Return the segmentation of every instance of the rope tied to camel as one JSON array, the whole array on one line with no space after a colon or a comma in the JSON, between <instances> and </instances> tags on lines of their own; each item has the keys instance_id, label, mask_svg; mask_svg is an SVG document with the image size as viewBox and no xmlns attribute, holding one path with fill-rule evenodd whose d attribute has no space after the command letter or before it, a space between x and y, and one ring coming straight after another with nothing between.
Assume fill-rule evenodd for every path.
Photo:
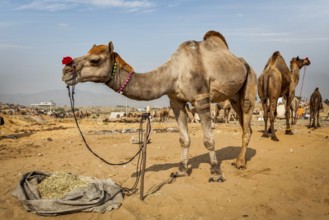
<instances>
[{"instance_id":1,"label":"rope tied to camel","mask_svg":"<svg viewBox=\"0 0 329 220\"><path fill-rule=\"evenodd\" d=\"M143 191L144 173L145 168L146 160L146 149L150 134L151 130L150 117L150 113L143 113L141 119L140 123L139 136L139 143L140 145L138 150L131 158L124 162L118 163L114 163L107 160L102 157L92 150L82 132L75 114L75 110L74 105L75 101L74 97L75 91L75 86L72 86L70 91L70 86L67 86L69 98L70 98L70 102L71 108L77 128L87 149L96 157L105 163L109 165L115 166L126 165L132 161L138 156L136 168L136 179L134 185L130 188L122 187L124 193L130 195L136 192L139 181L142 179L141 191ZM146 127L146 133L143 135L143 124L145 120L147 122ZM144 154L140 153L144 150ZM143 136L145 141L142 141ZM144 168L142 171L142 165Z\"/></svg>"}]
</instances>

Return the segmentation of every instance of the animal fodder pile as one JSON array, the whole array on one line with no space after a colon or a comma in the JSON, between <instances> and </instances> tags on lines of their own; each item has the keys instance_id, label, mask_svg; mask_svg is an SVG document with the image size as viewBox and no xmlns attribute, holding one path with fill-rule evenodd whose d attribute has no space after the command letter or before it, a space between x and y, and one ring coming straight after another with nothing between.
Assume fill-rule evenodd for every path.
<instances>
[{"instance_id":1,"label":"animal fodder pile","mask_svg":"<svg viewBox=\"0 0 329 220\"><path fill-rule=\"evenodd\" d=\"M79 178L79 176L68 173L60 172L56 172L51 175L43 180L42 182L38 184L38 190L42 199L57 199L62 198L69 192L73 190L85 187L89 184L88 182Z\"/></svg>"}]
</instances>

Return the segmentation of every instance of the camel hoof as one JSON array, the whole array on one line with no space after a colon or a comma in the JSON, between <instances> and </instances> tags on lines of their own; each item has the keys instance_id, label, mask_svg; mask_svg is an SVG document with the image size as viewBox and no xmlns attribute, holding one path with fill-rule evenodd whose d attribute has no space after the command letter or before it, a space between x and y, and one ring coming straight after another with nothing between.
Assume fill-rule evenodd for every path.
<instances>
[{"instance_id":1,"label":"camel hoof","mask_svg":"<svg viewBox=\"0 0 329 220\"><path fill-rule=\"evenodd\" d=\"M286 130L285 133L287 135L293 135L293 132L290 130Z\"/></svg>"},{"instance_id":2,"label":"camel hoof","mask_svg":"<svg viewBox=\"0 0 329 220\"><path fill-rule=\"evenodd\" d=\"M240 163L235 162L231 163L231 165L240 170L245 170L247 168L246 165L241 163Z\"/></svg>"},{"instance_id":3,"label":"camel hoof","mask_svg":"<svg viewBox=\"0 0 329 220\"><path fill-rule=\"evenodd\" d=\"M262 137L268 138L269 136L269 134L267 133L263 133Z\"/></svg>"},{"instance_id":4,"label":"camel hoof","mask_svg":"<svg viewBox=\"0 0 329 220\"><path fill-rule=\"evenodd\" d=\"M273 141L277 141L278 143L279 139L275 136L271 136L273 137L271 138Z\"/></svg>"},{"instance_id":5,"label":"camel hoof","mask_svg":"<svg viewBox=\"0 0 329 220\"><path fill-rule=\"evenodd\" d=\"M226 180L225 179L222 175L218 176L213 176L209 178L208 182L217 182L222 183Z\"/></svg>"},{"instance_id":6,"label":"camel hoof","mask_svg":"<svg viewBox=\"0 0 329 220\"><path fill-rule=\"evenodd\" d=\"M184 177L189 176L188 172L178 171L179 172L171 173L170 176L171 178Z\"/></svg>"}]
</instances>

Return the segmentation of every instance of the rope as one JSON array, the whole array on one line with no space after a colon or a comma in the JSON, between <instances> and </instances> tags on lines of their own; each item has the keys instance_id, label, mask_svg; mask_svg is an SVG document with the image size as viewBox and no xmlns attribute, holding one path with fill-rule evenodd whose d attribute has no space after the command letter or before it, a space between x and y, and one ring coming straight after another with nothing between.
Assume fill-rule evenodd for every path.
<instances>
[{"instance_id":1,"label":"rope","mask_svg":"<svg viewBox=\"0 0 329 220\"><path fill-rule=\"evenodd\" d=\"M301 98L299 99L298 100L297 111L295 113L295 123L297 123L298 119L298 115L297 117L299 107L302 97L302 93L304 81L306 73L307 66L304 66L304 68L302 81L299 97ZM290 109L290 106L289 107Z\"/></svg>"},{"instance_id":2,"label":"rope","mask_svg":"<svg viewBox=\"0 0 329 220\"><path fill-rule=\"evenodd\" d=\"M138 158L136 168L136 180L133 186L130 188L123 187L123 191L127 193L127 195L130 195L136 192L139 181L142 175L141 193L143 192L144 182L144 177L146 161L146 148L150 133L151 129L150 120L150 114L148 113L143 113L141 119L140 123L139 136L139 142L140 146L139 149L135 155L133 156L128 160L124 162L119 163L115 163L108 161L93 151L87 142L81 130L77 119L75 114L74 105L75 100L74 99L75 90L75 86L72 86L71 92L69 86L67 86L69 98L70 98L70 103L75 122L83 141L84 141L85 145L90 152L95 156L105 163L109 165L117 166L122 165L128 164L138 156ZM146 131L144 141L141 141L143 137L143 124L144 120L147 120ZM145 151L144 156L144 158L142 153L141 155L142 150ZM142 199L142 194L141 197Z\"/></svg>"},{"instance_id":3,"label":"rope","mask_svg":"<svg viewBox=\"0 0 329 220\"><path fill-rule=\"evenodd\" d=\"M304 80L306 73L307 66L304 66L304 71L303 75L301 88L300 91L300 99L302 96L302 92L303 88Z\"/></svg>"}]
</instances>

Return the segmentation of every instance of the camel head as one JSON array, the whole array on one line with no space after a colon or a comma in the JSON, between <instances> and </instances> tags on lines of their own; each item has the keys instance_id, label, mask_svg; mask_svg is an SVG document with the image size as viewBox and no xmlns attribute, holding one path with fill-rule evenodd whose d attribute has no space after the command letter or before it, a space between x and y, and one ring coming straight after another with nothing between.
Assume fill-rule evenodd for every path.
<instances>
[{"instance_id":1,"label":"camel head","mask_svg":"<svg viewBox=\"0 0 329 220\"><path fill-rule=\"evenodd\" d=\"M73 59L69 57L64 57L62 63L65 65L62 71L62 80L68 85L74 85L81 82L90 82L103 83L107 82L110 78L112 70L114 66L114 48L112 42L107 45L94 45L89 51L86 55L79 57Z\"/></svg>"},{"instance_id":2,"label":"camel head","mask_svg":"<svg viewBox=\"0 0 329 220\"><path fill-rule=\"evenodd\" d=\"M309 60L307 56L305 59L301 59L297 56L298 57L292 58L292 60L290 62L291 66L292 64L296 64L300 70L303 66L307 66L311 64L310 60Z\"/></svg>"}]
</instances>

